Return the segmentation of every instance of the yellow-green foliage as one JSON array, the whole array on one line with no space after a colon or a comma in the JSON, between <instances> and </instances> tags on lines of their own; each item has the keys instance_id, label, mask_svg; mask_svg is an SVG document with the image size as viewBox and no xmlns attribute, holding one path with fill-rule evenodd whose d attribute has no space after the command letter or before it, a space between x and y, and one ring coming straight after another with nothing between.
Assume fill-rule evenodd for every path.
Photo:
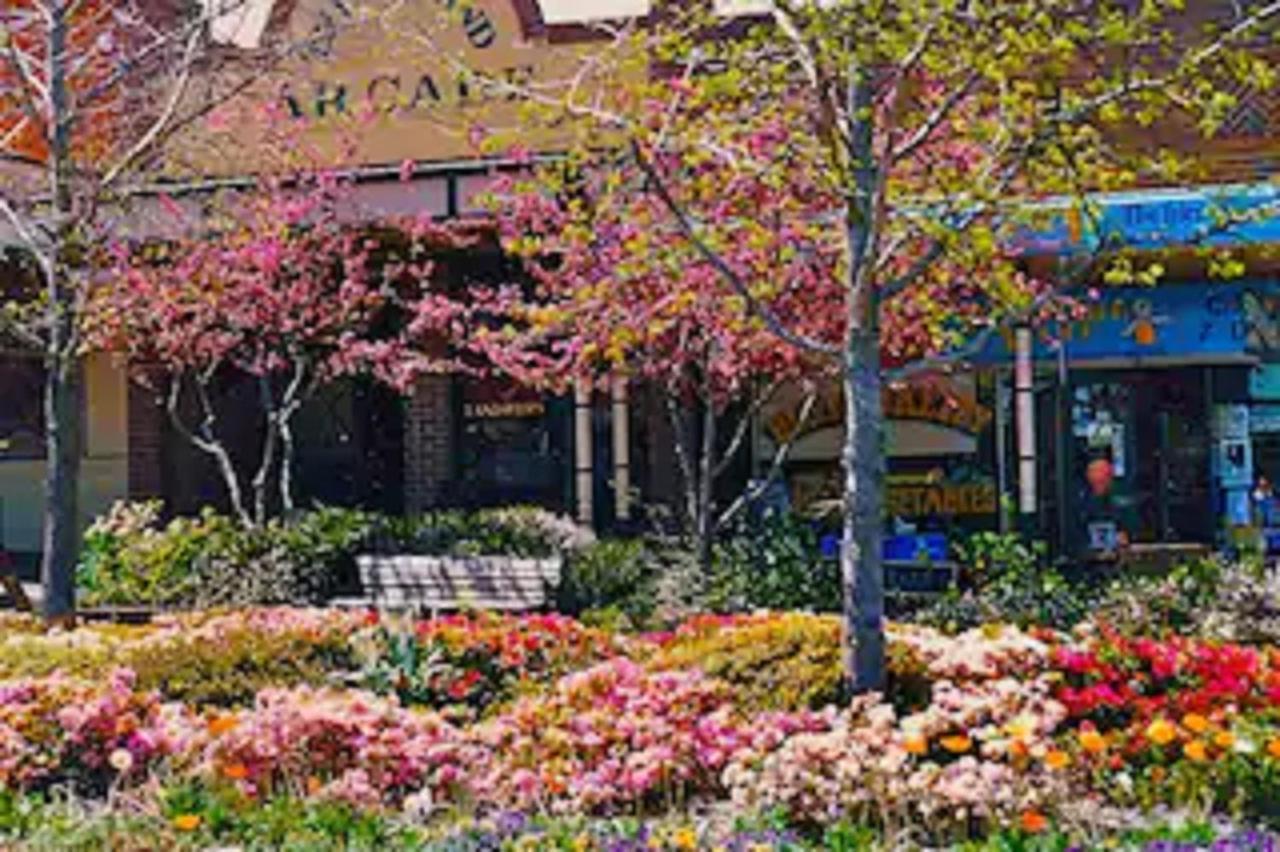
<instances>
[{"instance_id":1,"label":"yellow-green foliage","mask_svg":"<svg viewBox=\"0 0 1280 852\"><path fill-rule=\"evenodd\" d=\"M208 704L226 706L249 703L261 687L324 683L333 671L352 667L345 637L337 634L311 634L291 630L275 631L259 629L252 625L227 625L214 636L204 632L160 631L151 628L96 625L67 632L11 635L0 644L0 680L47 675L57 671L88 678L101 678L118 666L134 670L140 690L158 690L165 698L200 705Z\"/></svg>"},{"instance_id":2,"label":"yellow-green foliage","mask_svg":"<svg viewBox=\"0 0 1280 852\"><path fill-rule=\"evenodd\" d=\"M710 623L681 631L647 663L654 669L697 668L732 685L743 707L755 710L787 710L819 707L838 701L841 682L840 623L837 617L794 613L739 618L717 625Z\"/></svg>"}]
</instances>

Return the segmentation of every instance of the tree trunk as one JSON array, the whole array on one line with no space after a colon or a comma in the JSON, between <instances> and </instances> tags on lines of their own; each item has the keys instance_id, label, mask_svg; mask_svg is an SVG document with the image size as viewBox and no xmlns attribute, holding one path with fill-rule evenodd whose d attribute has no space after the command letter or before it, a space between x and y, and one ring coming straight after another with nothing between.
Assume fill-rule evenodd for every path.
<instances>
[{"instance_id":1,"label":"tree trunk","mask_svg":"<svg viewBox=\"0 0 1280 852\"><path fill-rule=\"evenodd\" d=\"M841 555L841 574L845 593L843 598L845 671L854 694L881 690L885 683L883 614L884 608L882 547L883 528L882 493L884 480L883 431L879 339L875 332L851 332L843 383L846 408L846 430L843 459L846 484Z\"/></svg>"},{"instance_id":2,"label":"tree trunk","mask_svg":"<svg viewBox=\"0 0 1280 852\"><path fill-rule=\"evenodd\" d=\"M69 620L74 614L74 576L79 550L79 484L82 428L80 400L83 371L77 350L76 282L69 272L81 264L72 215L69 111L71 107L67 76L68 6L60 3L50 8L48 38L48 92L52 126L48 166L54 235L44 270L47 301L48 337L45 353L45 393L46 461L41 575L46 620Z\"/></svg>"},{"instance_id":3,"label":"tree trunk","mask_svg":"<svg viewBox=\"0 0 1280 852\"><path fill-rule=\"evenodd\" d=\"M46 361L45 399L46 463L41 578L44 598L43 611L48 621L64 621L74 614L74 579L79 547L79 487L81 455L81 392L83 373L81 362L72 355L51 352Z\"/></svg>"},{"instance_id":4,"label":"tree trunk","mask_svg":"<svg viewBox=\"0 0 1280 852\"><path fill-rule=\"evenodd\" d=\"M696 525L695 533L698 564L707 573L711 567L715 529L713 512L716 435L716 413L709 394L703 404L701 441L698 476L697 502L695 511Z\"/></svg>"},{"instance_id":5,"label":"tree trunk","mask_svg":"<svg viewBox=\"0 0 1280 852\"><path fill-rule=\"evenodd\" d=\"M845 484L841 569L843 596L845 675L854 694L883 690L885 680L883 567L882 563L884 459L879 318L880 303L875 278L879 182L874 149L874 108L870 73L853 61L846 82L852 192L846 209L848 326L843 363L843 386L846 407L843 457Z\"/></svg>"}]
</instances>

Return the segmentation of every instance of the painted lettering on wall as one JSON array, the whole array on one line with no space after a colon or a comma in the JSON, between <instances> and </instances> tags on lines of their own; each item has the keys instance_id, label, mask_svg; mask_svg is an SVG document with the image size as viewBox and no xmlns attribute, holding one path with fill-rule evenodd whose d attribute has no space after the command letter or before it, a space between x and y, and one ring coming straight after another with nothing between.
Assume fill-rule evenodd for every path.
<instances>
[{"instance_id":1,"label":"painted lettering on wall","mask_svg":"<svg viewBox=\"0 0 1280 852\"><path fill-rule=\"evenodd\" d=\"M886 514L906 518L937 516L951 517L962 516L993 515L997 510L996 486L992 483L969 483L961 484L942 483L933 485L891 485L885 490Z\"/></svg>"},{"instance_id":2,"label":"painted lettering on wall","mask_svg":"<svg viewBox=\"0 0 1280 852\"><path fill-rule=\"evenodd\" d=\"M992 410L976 402L970 395L950 392L943 384L930 382L885 388L882 394L884 416L890 420L925 422L973 435L980 434L993 419ZM842 389L835 388L820 397L801 431L798 408L781 410L770 417L766 427L772 438L779 443L824 429L842 426L844 421L844 403Z\"/></svg>"},{"instance_id":3,"label":"painted lettering on wall","mask_svg":"<svg viewBox=\"0 0 1280 852\"><path fill-rule=\"evenodd\" d=\"M441 105L466 105L496 98L483 96L459 74L450 74L437 67L430 69L405 69L364 79L319 78L304 82L293 81L282 87L281 97L293 118L323 119L352 114L395 115L411 116ZM318 13L317 20L305 42L307 56L314 61L331 61L337 59L336 44L341 29L356 22L356 13L346 0L330 0L329 5ZM449 22L459 28L472 48L485 51L498 43L499 31L490 14L474 3L457 0L434 0ZM533 80L534 68L529 65L519 65L492 72L498 78L517 87L524 87ZM507 95L498 98L510 100L515 96Z\"/></svg>"}]
</instances>

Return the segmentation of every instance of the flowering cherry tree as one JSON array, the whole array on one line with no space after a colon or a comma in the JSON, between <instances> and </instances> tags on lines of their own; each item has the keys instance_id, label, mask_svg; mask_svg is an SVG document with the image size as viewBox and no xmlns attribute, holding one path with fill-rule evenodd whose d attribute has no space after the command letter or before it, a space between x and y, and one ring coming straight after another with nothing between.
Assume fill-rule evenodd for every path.
<instances>
[{"instance_id":1,"label":"flowering cherry tree","mask_svg":"<svg viewBox=\"0 0 1280 852\"><path fill-rule=\"evenodd\" d=\"M46 615L61 618L73 609L73 578L79 543L79 478L83 435L79 417L83 380L84 331L81 322L85 300L105 261L100 250L131 223L127 203L158 175L183 178L169 154L182 147L185 134L213 109L246 89L290 51L280 40L261 41L250 54L226 51L217 39L238 35L248 0L206 0L200 3L160 3L143 0L7 0L0 9L0 240L18 247L38 283L31 298L0 299L0 331L42 355L44 371L46 466L42 577Z\"/></svg>"},{"instance_id":2,"label":"flowering cherry tree","mask_svg":"<svg viewBox=\"0 0 1280 852\"><path fill-rule=\"evenodd\" d=\"M564 311L586 310L592 319L568 320L562 356L612 354L614 364L646 361L650 327L692 327L717 340L697 311L710 294L697 283L717 278L723 330L745 331L744 351L782 350L793 364L822 363L838 375L845 397L843 576L848 675L855 690L879 690L884 678L882 539L884 465L882 384L961 363L1003 328L1041 321L1067 308L1059 286L1101 275L1095 254L1065 246L1057 257L1029 257L1027 236L1069 223L1090 223L1097 211L1091 193L1143 183L1185 182L1186 141L1212 134L1234 102L1233 85L1266 86L1275 78L1262 39L1280 15L1280 3L1189 9L1176 0L1128 6L1071 2L974 4L917 0L888 6L856 0L816 4L779 0L755 18L728 26L702 9L661 5L648 19L599 27L604 39L561 88L485 80L489 87L523 97L568 131L571 167L595 172L587 194L566 192L558 171L542 168L526 191L557 198L569 214L551 242L538 234L562 221L542 215L507 236L514 246L550 252ZM640 309L613 310L637 280L652 282ZM563 314L526 311L529 324L555 325ZM1109 272L1151 276L1157 268L1118 265Z\"/></svg>"},{"instance_id":3,"label":"flowering cherry tree","mask_svg":"<svg viewBox=\"0 0 1280 852\"><path fill-rule=\"evenodd\" d=\"M457 247L466 240L456 231L423 219L353 225L350 212L354 207L350 183L332 172L316 171L284 181L265 178L256 189L228 200L216 233L194 230L191 236L161 244L118 246L108 280L93 292L87 321L89 345L124 357L138 379L158 387L174 427L216 463L234 512L245 522L262 523L275 508L288 513L295 507L292 473L295 445L292 418L318 389L338 378L365 375L406 391L418 373L461 368L448 341L459 336L469 309L432 286L431 253L445 246ZM253 473L239 473L223 437L214 386L230 374L251 377L258 387L261 443Z\"/></svg>"}]
</instances>

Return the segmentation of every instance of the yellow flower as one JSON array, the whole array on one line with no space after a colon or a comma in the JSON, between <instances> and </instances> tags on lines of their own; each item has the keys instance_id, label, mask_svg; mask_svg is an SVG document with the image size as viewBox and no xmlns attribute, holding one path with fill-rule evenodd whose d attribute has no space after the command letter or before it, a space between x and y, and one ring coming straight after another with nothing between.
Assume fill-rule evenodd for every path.
<instances>
[{"instance_id":1,"label":"yellow flower","mask_svg":"<svg viewBox=\"0 0 1280 852\"><path fill-rule=\"evenodd\" d=\"M1236 741L1233 732L1223 730L1217 733L1214 738L1214 744L1220 748L1225 749L1229 749L1233 747Z\"/></svg>"},{"instance_id":2,"label":"yellow flower","mask_svg":"<svg viewBox=\"0 0 1280 852\"><path fill-rule=\"evenodd\" d=\"M1188 730L1198 735L1206 732L1209 727L1209 722L1207 718L1200 714L1196 713L1188 713L1183 717L1182 724Z\"/></svg>"},{"instance_id":3,"label":"yellow flower","mask_svg":"<svg viewBox=\"0 0 1280 852\"><path fill-rule=\"evenodd\" d=\"M1166 745L1173 741L1177 735L1177 730L1175 726L1167 720L1162 718L1154 721L1149 725L1146 731L1147 738L1156 744L1162 746Z\"/></svg>"},{"instance_id":4,"label":"yellow flower","mask_svg":"<svg viewBox=\"0 0 1280 852\"><path fill-rule=\"evenodd\" d=\"M173 818L172 823L173 827L179 831L188 832L196 830L200 825L202 821L200 815L190 814L182 814Z\"/></svg>"},{"instance_id":5,"label":"yellow flower","mask_svg":"<svg viewBox=\"0 0 1280 852\"><path fill-rule=\"evenodd\" d=\"M972 741L968 736L962 735L953 735L944 737L939 741L943 748L954 754L961 754L969 751L972 745Z\"/></svg>"},{"instance_id":6,"label":"yellow flower","mask_svg":"<svg viewBox=\"0 0 1280 852\"><path fill-rule=\"evenodd\" d=\"M581 833L575 837L572 845L575 852L586 852L592 848L592 838L587 833Z\"/></svg>"},{"instance_id":7,"label":"yellow flower","mask_svg":"<svg viewBox=\"0 0 1280 852\"><path fill-rule=\"evenodd\" d=\"M1071 757L1064 751L1055 749L1048 752L1045 756L1044 761L1046 766L1052 770L1060 770L1065 768L1071 764Z\"/></svg>"},{"instance_id":8,"label":"yellow flower","mask_svg":"<svg viewBox=\"0 0 1280 852\"><path fill-rule=\"evenodd\" d=\"M928 751L928 742L926 738L921 736L913 736L907 738L903 743L904 750L913 755L925 755Z\"/></svg>"},{"instance_id":9,"label":"yellow flower","mask_svg":"<svg viewBox=\"0 0 1280 852\"><path fill-rule=\"evenodd\" d=\"M1205 743L1198 739L1187 742L1183 747L1183 754L1190 760L1197 762L1203 762L1208 759L1207 750Z\"/></svg>"},{"instance_id":10,"label":"yellow flower","mask_svg":"<svg viewBox=\"0 0 1280 852\"><path fill-rule=\"evenodd\" d=\"M682 850L693 850L697 848L698 839L696 831L690 827L685 827L676 831L673 836L672 841L676 848Z\"/></svg>"},{"instance_id":11,"label":"yellow flower","mask_svg":"<svg viewBox=\"0 0 1280 852\"><path fill-rule=\"evenodd\" d=\"M1107 743L1104 736L1094 730L1080 731L1078 739L1082 748L1087 752L1094 754L1104 751L1107 747Z\"/></svg>"}]
</instances>

